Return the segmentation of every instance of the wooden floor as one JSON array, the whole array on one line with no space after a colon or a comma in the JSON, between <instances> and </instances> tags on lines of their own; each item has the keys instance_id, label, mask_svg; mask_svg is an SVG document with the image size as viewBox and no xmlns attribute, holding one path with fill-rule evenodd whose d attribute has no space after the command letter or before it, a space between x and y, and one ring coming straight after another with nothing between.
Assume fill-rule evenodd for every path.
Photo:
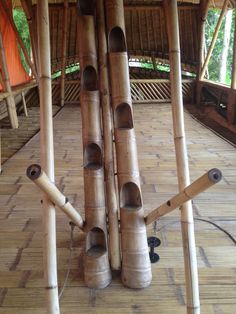
<instances>
[{"instance_id":1,"label":"wooden floor","mask_svg":"<svg viewBox=\"0 0 236 314\"><path fill-rule=\"evenodd\" d=\"M25 171L28 165L39 162L39 133L32 140L3 165L3 173L0 178L0 314L34 314L45 313L45 304L42 265L42 246L40 194L37 189L25 176ZM173 313L185 313L185 290L179 214L177 211L159 220L156 232L151 226L147 233L160 237L162 244L157 250L160 255L160 262L152 265L153 279L151 286L143 290L132 290L123 287L117 276L108 288L100 291L91 290L85 287L83 283L81 253L85 238L81 232L75 231L75 247L73 251L69 281L60 301L62 314L83 313L131 313L135 314L150 313L168 314ZM218 185L194 199L194 217L212 220L236 237L236 149L194 120L185 113L191 180L195 179L210 168L217 167L223 171L223 179ZM177 192L177 185L170 105L138 105L134 106L136 132L137 136L144 203L146 213L172 196ZM200 283L202 314L236 314L236 247L225 234L208 223L197 221L195 225ZM62 109L54 118L55 134L56 178L58 185L81 212L83 207L83 191L80 111L78 107L70 105ZM59 285L63 283L68 265L70 236L70 231L67 218L58 211L57 224Z\"/></svg>"}]
</instances>

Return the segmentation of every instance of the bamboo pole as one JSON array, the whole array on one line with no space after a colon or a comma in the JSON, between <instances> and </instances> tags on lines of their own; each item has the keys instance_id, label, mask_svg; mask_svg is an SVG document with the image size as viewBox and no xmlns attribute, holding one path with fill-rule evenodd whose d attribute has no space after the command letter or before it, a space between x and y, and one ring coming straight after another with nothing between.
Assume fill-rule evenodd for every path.
<instances>
[{"instance_id":1,"label":"bamboo pole","mask_svg":"<svg viewBox=\"0 0 236 314\"><path fill-rule=\"evenodd\" d=\"M180 51L178 18L177 0L164 0L164 9L166 20L169 45L170 68L171 88L171 92L172 112L174 137L176 156L178 179L179 191L181 191L190 184L189 168L184 125L183 106L181 74ZM192 203L189 201L184 203L181 210L181 224L184 255L185 269L186 292L187 304L187 312L196 314L200 313L199 289L198 284L198 277L196 251L194 231L194 227L192 209Z\"/></svg>"},{"instance_id":2,"label":"bamboo pole","mask_svg":"<svg viewBox=\"0 0 236 314\"><path fill-rule=\"evenodd\" d=\"M28 112L26 103L25 96L24 92L21 93L23 106L25 116L28 117Z\"/></svg>"},{"instance_id":3,"label":"bamboo pole","mask_svg":"<svg viewBox=\"0 0 236 314\"><path fill-rule=\"evenodd\" d=\"M119 270L121 267L121 263L119 234L118 213L118 207L115 182L114 171L113 141L113 131L112 118L110 104L110 95L108 79L107 55L106 31L104 9L104 0L97 0L97 21L98 37L99 71L100 81L100 92L102 111L103 132L104 140L104 161L105 175L106 197L106 201L108 214L109 232L109 246L111 265L112 270Z\"/></svg>"},{"instance_id":4,"label":"bamboo pole","mask_svg":"<svg viewBox=\"0 0 236 314\"><path fill-rule=\"evenodd\" d=\"M61 106L64 106L65 100L65 82L66 70L65 72L67 53L67 40L68 30L67 26L68 22L68 0L64 0L64 4L63 21L63 33L62 52L62 56L61 75L61 79L60 102Z\"/></svg>"},{"instance_id":5,"label":"bamboo pole","mask_svg":"<svg viewBox=\"0 0 236 314\"><path fill-rule=\"evenodd\" d=\"M37 5L37 20L39 56L39 79L40 101L40 150L41 156L40 156L42 167L51 182L54 182L54 158L53 135L52 105L51 84L50 44L49 23L48 0L40 0ZM60 312L59 307L58 293L57 270L56 237L56 225L55 206L44 193L43 198L43 232L44 246L43 250L44 264L44 271L47 299L47 314L56 314Z\"/></svg>"},{"instance_id":6,"label":"bamboo pole","mask_svg":"<svg viewBox=\"0 0 236 314\"><path fill-rule=\"evenodd\" d=\"M162 216L163 216L169 213L175 209L181 206L186 202L193 199L195 197L220 181L222 177L221 171L215 168L210 170L205 174L196 180L190 185L186 187L183 191L179 193L166 202L161 205L146 216L145 220L147 225L151 224Z\"/></svg>"},{"instance_id":7,"label":"bamboo pole","mask_svg":"<svg viewBox=\"0 0 236 314\"><path fill-rule=\"evenodd\" d=\"M24 55L26 61L31 69L33 74L35 78L37 78L37 74L33 63L32 63L29 55L25 47L21 37L15 25L12 15L6 2L6 0L2 0L1 2L0 0L0 5L4 11L13 29L20 47Z\"/></svg>"},{"instance_id":8,"label":"bamboo pole","mask_svg":"<svg viewBox=\"0 0 236 314\"><path fill-rule=\"evenodd\" d=\"M31 44L33 55L33 57L35 68L36 73L38 74L38 58L37 43L36 24L35 26L36 21L35 20L35 15L32 6L32 0L21 0L21 4L26 16L28 24L30 37Z\"/></svg>"},{"instance_id":9,"label":"bamboo pole","mask_svg":"<svg viewBox=\"0 0 236 314\"><path fill-rule=\"evenodd\" d=\"M68 200L50 180L45 173L41 168L40 165L34 164L27 168L27 172L26 172L29 179L33 181L41 190L43 192L47 195L48 199L62 210L79 228L83 230L84 223L82 218L80 215Z\"/></svg>"},{"instance_id":10,"label":"bamboo pole","mask_svg":"<svg viewBox=\"0 0 236 314\"><path fill-rule=\"evenodd\" d=\"M5 53L3 44L3 40L1 32L0 33L0 57L1 73L3 88L8 93L6 97L6 101L7 107L10 123L12 128L18 128L18 120L17 116L15 100L14 99L11 88L9 75L8 70Z\"/></svg>"},{"instance_id":11,"label":"bamboo pole","mask_svg":"<svg viewBox=\"0 0 236 314\"><path fill-rule=\"evenodd\" d=\"M222 8L220 16L217 23L209 49L202 68L200 76L200 80L202 80L204 78L205 72L207 67L215 45L218 35L219 31L223 21L223 19L227 10L227 8L229 0L225 0Z\"/></svg>"}]
</instances>

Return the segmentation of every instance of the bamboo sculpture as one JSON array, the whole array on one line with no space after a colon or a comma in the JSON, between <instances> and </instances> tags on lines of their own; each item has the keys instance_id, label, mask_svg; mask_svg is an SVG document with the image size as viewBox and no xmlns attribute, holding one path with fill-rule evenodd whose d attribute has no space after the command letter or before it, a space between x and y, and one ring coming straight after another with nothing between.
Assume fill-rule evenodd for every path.
<instances>
[{"instance_id":1,"label":"bamboo sculpture","mask_svg":"<svg viewBox=\"0 0 236 314\"><path fill-rule=\"evenodd\" d=\"M84 156L84 182L85 204L85 212L86 222L85 229L87 233L86 240L86 251L84 255L84 275L87 286L91 288L105 288L111 281L111 272L109 262L106 221L104 182L104 177L102 151L102 140L100 116L100 100L98 86L97 63L97 53L95 41L95 31L93 11L93 1L79 1L79 27L80 35L79 39L80 59L81 83L81 92L80 99L82 118L82 129Z\"/></svg>"},{"instance_id":2,"label":"bamboo sculpture","mask_svg":"<svg viewBox=\"0 0 236 314\"><path fill-rule=\"evenodd\" d=\"M108 43L110 73L115 133L115 140L117 159L117 165L118 185L120 201L121 237L122 263L122 281L124 285L133 288L143 288L149 285L152 278L147 241L146 230L142 205L142 200L139 175L135 135L133 124L133 118L131 98L129 79L127 51L125 35L124 15L123 0L105 0L106 8L106 15Z\"/></svg>"}]
</instances>

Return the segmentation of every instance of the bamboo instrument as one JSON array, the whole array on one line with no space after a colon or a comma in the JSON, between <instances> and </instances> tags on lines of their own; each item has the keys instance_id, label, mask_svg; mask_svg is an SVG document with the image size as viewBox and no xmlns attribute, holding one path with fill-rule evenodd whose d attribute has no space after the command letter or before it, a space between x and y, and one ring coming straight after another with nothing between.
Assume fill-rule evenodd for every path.
<instances>
[{"instance_id":1,"label":"bamboo instrument","mask_svg":"<svg viewBox=\"0 0 236 314\"><path fill-rule=\"evenodd\" d=\"M118 204L117 200L115 178L114 173L113 138L113 131L112 116L110 104L110 93L108 79L107 54L106 31L105 21L104 4L104 0L97 0L97 23L98 35L99 75L100 79L99 82L102 113L104 144L104 160L105 176L106 198L107 209L108 213L109 235L109 247L111 268L118 271L121 267L120 244L119 234L118 213Z\"/></svg>"},{"instance_id":2,"label":"bamboo instrument","mask_svg":"<svg viewBox=\"0 0 236 314\"><path fill-rule=\"evenodd\" d=\"M108 38L109 65L111 84L113 113L115 132L115 140L117 163L118 186L120 202L121 238L122 262L122 280L123 284L131 288L143 288L149 285L152 279L151 268L147 243L146 227L144 219L144 214L142 206L142 200L140 183L135 134L133 124L133 118L130 87L129 80L128 61L125 36L124 14L123 1L119 0L114 1L108 0L105 2L106 6L107 34Z\"/></svg>"},{"instance_id":3,"label":"bamboo instrument","mask_svg":"<svg viewBox=\"0 0 236 314\"><path fill-rule=\"evenodd\" d=\"M94 18L91 14L93 10L89 7L90 1L80 1L79 28L79 52L80 56L81 88L80 99L82 118L82 129L84 156L84 183L85 205L85 214L86 220L85 231L87 232L86 241L86 250L84 256L84 275L87 286L91 288L105 288L111 281L111 270L110 270L107 240L106 218L104 184L104 177L102 151L102 141L100 111L100 100L98 86L97 63L97 53L96 48ZM84 10L90 15L83 15Z\"/></svg>"},{"instance_id":4,"label":"bamboo instrument","mask_svg":"<svg viewBox=\"0 0 236 314\"><path fill-rule=\"evenodd\" d=\"M184 125L182 89L180 54L179 32L178 17L177 1L173 0L164 0L164 9L166 20L169 45L170 70L171 88L171 96L172 110L173 126L175 147L177 168L179 191L183 191L190 183L187 149L186 145ZM184 254L187 308L187 312L190 313L196 314L200 313L199 288L198 285L198 277L196 251L194 231L194 226L192 210L192 205L190 201L183 204L181 212L181 219L182 237Z\"/></svg>"},{"instance_id":5,"label":"bamboo instrument","mask_svg":"<svg viewBox=\"0 0 236 314\"><path fill-rule=\"evenodd\" d=\"M0 31L0 58L1 74L3 86L4 90L9 94L6 97L6 101L7 107L10 123L12 128L18 128L19 124L18 123L18 119L16 109L15 101L12 92L11 88L10 81L7 64L5 54L3 43L2 35Z\"/></svg>"},{"instance_id":6,"label":"bamboo instrument","mask_svg":"<svg viewBox=\"0 0 236 314\"><path fill-rule=\"evenodd\" d=\"M163 204L146 216L145 221L146 221L146 225L148 225L152 223L162 216L166 215L167 214L177 208L181 206L186 202L192 199L204 191L220 181L222 177L221 171L215 168L210 170L205 174L199 178L190 185L188 186L181 192Z\"/></svg>"},{"instance_id":7,"label":"bamboo instrument","mask_svg":"<svg viewBox=\"0 0 236 314\"><path fill-rule=\"evenodd\" d=\"M37 5L37 20L39 56L39 80L40 102L40 148L41 156L40 156L42 167L51 182L54 182L54 158L53 135L52 105L51 84L50 44L49 23L48 0L40 0ZM47 313L51 313L55 314L60 312L59 307L58 293L57 270L56 237L56 227L55 206L44 193L43 200L43 233L44 245L43 250L44 266L44 270L47 298Z\"/></svg>"},{"instance_id":8,"label":"bamboo instrument","mask_svg":"<svg viewBox=\"0 0 236 314\"><path fill-rule=\"evenodd\" d=\"M50 201L60 208L72 221L76 225L81 229L83 230L84 223L82 218L80 215L67 199L58 189L53 182L51 182L49 178L47 176L42 170L40 166L41 165L33 164L27 168L27 172L26 172L29 179L31 180L46 194Z\"/></svg>"}]
</instances>

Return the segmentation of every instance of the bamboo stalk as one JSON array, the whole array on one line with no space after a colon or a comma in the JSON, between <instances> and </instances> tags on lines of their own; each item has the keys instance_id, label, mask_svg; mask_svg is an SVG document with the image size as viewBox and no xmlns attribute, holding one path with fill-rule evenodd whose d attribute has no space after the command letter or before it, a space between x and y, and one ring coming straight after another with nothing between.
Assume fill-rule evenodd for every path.
<instances>
[{"instance_id":1,"label":"bamboo stalk","mask_svg":"<svg viewBox=\"0 0 236 314\"><path fill-rule=\"evenodd\" d=\"M223 21L223 19L227 10L227 8L229 0L225 0L221 12L220 16L217 23L213 37L206 57L202 68L200 76L200 80L202 80L205 74L206 69L207 67L215 45L218 35L219 31Z\"/></svg>"},{"instance_id":2,"label":"bamboo stalk","mask_svg":"<svg viewBox=\"0 0 236 314\"><path fill-rule=\"evenodd\" d=\"M12 128L18 128L19 125L17 115L15 101L12 92L8 70L5 53L3 44L3 40L1 32L0 33L0 56L1 74L3 86L3 87L7 93L6 100L8 114L10 122Z\"/></svg>"},{"instance_id":3,"label":"bamboo stalk","mask_svg":"<svg viewBox=\"0 0 236 314\"><path fill-rule=\"evenodd\" d=\"M181 206L186 202L193 199L196 196L217 183L221 180L222 176L221 171L215 168L210 170L205 174L199 178L190 185L186 187L183 191L179 193L166 202L161 205L146 216L145 220L147 225L151 224L162 216L163 216L169 213L175 209Z\"/></svg>"},{"instance_id":4,"label":"bamboo stalk","mask_svg":"<svg viewBox=\"0 0 236 314\"><path fill-rule=\"evenodd\" d=\"M31 180L46 194L50 201L60 208L79 228L83 230L84 223L82 218L80 215L68 200L50 180L45 173L41 168L40 165L34 164L27 168L27 175L30 180Z\"/></svg>"},{"instance_id":5,"label":"bamboo stalk","mask_svg":"<svg viewBox=\"0 0 236 314\"><path fill-rule=\"evenodd\" d=\"M25 96L24 92L21 93L22 98L24 113L27 118L28 116L28 112L26 103Z\"/></svg>"},{"instance_id":6,"label":"bamboo stalk","mask_svg":"<svg viewBox=\"0 0 236 314\"><path fill-rule=\"evenodd\" d=\"M178 16L177 1L173 0L164 0L164 10L166 18L167 29L169 45L170 67L172 112L173 122L174 137L176 156L178 179L179 191L181 191L190 184L189 168L184 125L183 106L181 74L180 51L179 35ZM196 314L200 313L199 289L198 284L198 277L196 251L194 231L194 227L192 209L192 205L190 201L183 204L181 212L181 223L184 255L187 306L187 312Z\"/></svg>"},{"instance_id":7,"label":"bamboo stalk","mask_svg":"<svg viewBox=\"0 0 236 314\"><path fill-rule=\"evenodd\" d=\"M39 80L40 102L40 152L40 156L42 167L51 182L54 182L54 158L53 135L52 105L51 84L50 44L49 23L48 0L40 0L37 5L37 20L39 56ZM60 312L59 307L58 293L57 270L56 237L56 225L55 206L44 193L43 198L43 234L44 244L43 242L44 271L47 299L47 313L56 314Z\"/></svg>"},{"instance_id":8,"label":"bamboo stalk","mask_svg":"<svg viewBox=\"0 0 236 314\"><path fill-rule=\"evenodd\" d=\"M67 26L68 20L68 0L64 0L64 4L63 21L63 33L62 52L62 56L61 75L61 91L60 89L61 95L60 95L61 97L60 102L61 106L64 106L65 100L65 79L66 73L65 69L66 65L67 49L67 40L68 30Z\"/></svg>"},{"instance_id":9,"label":"bamboo stalk","mask_svg":"<svg viewBox=\"0 0 236 314\"><path fill-rule=\"evenodd\" d=\"M105 175L106 197L106 201L108 214L109 232L109 246L111 265L112 270L119 270L121 267L121 263L119 234L118 213L118 207L116 191L114 172L113 147L113 129L110 102L110 95L108 79L107 57L106 31L105 27L104 4L104 0L97 0L97 18L98 40L99 67L101 103L102 109L102 116L104 140L104 161Z\"/></svg>"}]
</instances>

